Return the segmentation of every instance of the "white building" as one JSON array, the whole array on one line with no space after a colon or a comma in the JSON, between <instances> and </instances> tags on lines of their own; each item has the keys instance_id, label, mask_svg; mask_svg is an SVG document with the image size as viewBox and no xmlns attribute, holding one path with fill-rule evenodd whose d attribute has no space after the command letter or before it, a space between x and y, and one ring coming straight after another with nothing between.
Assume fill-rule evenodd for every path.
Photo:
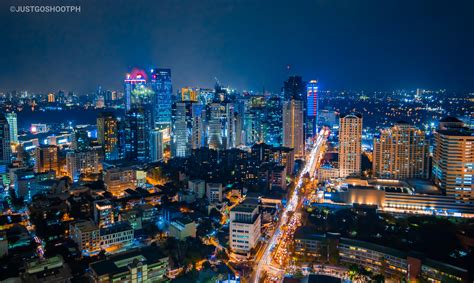
<instances>
[{"instance_id":1,"label":"white building","mask_svg":"<svg viewBox=\"0 0 474 283\"><path fill-rule=\"evenodd\" d=\"M258 205L255 201L246 200L234 208L230 212L230 225L229 232L230 236L229 241L231 250L236 253L243 254L247 254L250 250L256 246L261 235L261 214L260 216Z\"/></svg>"}]
</instances>

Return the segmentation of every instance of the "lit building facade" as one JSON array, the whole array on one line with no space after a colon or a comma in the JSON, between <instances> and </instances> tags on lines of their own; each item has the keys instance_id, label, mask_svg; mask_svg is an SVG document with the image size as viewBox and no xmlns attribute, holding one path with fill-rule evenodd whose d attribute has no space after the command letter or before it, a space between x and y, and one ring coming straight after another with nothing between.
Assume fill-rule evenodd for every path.
<instances>
[{"instance_id":1,"label":"lit building facade","mask_svg":"<svg viewBox=\"0 0 474 283\"><path fill-rule=\"evenodd\" d=\"M239 254L247 254L256 246L261 235L261 217L258 206L257 204L246 200L232 209L230 212L229 244L232 251Z\"/></svg>"},{"instance_id":2,"label":"lit building facade","mask_svg":"<svg viewBox=\"0 0 474 283\"><path fill-rule=\"evenodd\" d=\"M10 135L10 129L8 121L5 116L6 115L0 114L0 162L9 163L11 162L11 148L10 144L11 140Z\"/></svg>"},{"instance_id":3,"label":"lit building facade","mask_svg":"<svg viewBox=\"0 0 474 283\"><path fill-rule=\"evenodd\" d=\"M306 89L307 98L306 96L307 101L306 116L306 138L313 138L317 134L317 130L319 119L319 110L318 91L317 80L312 80L307 84Z\"/></svg>"},{"instance_id":4,"label":"lit building facade","mask_svg":"<svg viewBox=\"0 0 474 283\"><path fill-rule=\"evenodd\" d=\"M435 134L435 141L433 157L433 169L432 173L435 184L439 187L449 196L453 196L459 202L471 205L474 204L474 185L473 181L474 171L474 131L470 129L462 127L450 127L442 129L438 129Z\"/></svg>"},{"instance_id":5,"label":"lit building facade","mask_svg":"<svg viewBox=\"0 0 474 283\"><path fill-rule=\"evenodd\" d=\"M154 93L153 106L153 121L154 123L153 128L157 128L162 129L171 127L171 118L172 94L172 90L171 69L158 68L151 71L151 79L150 86Z\"/></svg>"},{"instance_id":6,"label":"lit building facade","mask_svg":"<svg viewBox=\"0 0 474 283\"><path fill-rule=\"evenodd\" d=\"M98 283L115 282L158 282L168 282L169 280L166 276L169 269L169 258L163 254L159 248L153 247L147 247L138 250L138 249L115 255L105 260L94 262L90 264L89 269L90 270L89 275L90 282Z\"/></svg>"},{"instance_id":7,"label":"lit building facade","mask_svg":"<svg viewBox=\"0 0 474 283\"><path fill-rule=\"evenodd\" d=\"M359 176L361 173L362 133L362 116L359 114L350 114L348 115L341 115L339 122L339 147L338 152L340 177Z\"/></svg>"},{"instance_id":8,"label":"lit building facade","mask_svg":"<svg viewBox=\"0 0 474 283\"><path fill-rule=\"evenodd\" d=\"M9 126L10 134L10 141L13 143L18 143L18 133L17 114L14 112L10 112L6 114L6 118L8 122Z\"/></svg>"},{"instance_id":9,"label":"lit building facade","mask_svg":"<svg viewBox=\"0 0 474 283\"><path fill-rule=\"evenodd\" d=\"M38 173L50 171L55 171L56 175L59 175L58 152L58 147L53 145L47 146L40 146L35 149L35 172Z\"/></svg>"},{"instance_id":10,"label":"lit building facade","mask_svg":"<svg viewBox=\"0 0 474 283\"><path fill-rule=\"evenodd\" d=\"M94 219L96 224L99 228L106 227L110 226L115 222L114 217L113 207L111 202L107 200L99 200L94 202Z\"/></svg>"},{"instance_id":11,"label":"lit building facade","mask_svg":"<svg viewBox=\"0 0 474 283\"><path fill-rule=\"evenodd\" d=\"M97 139L99 144L103 147L105 160L115 160L119 159L119 147L118 140L119 142L118 133L118 121L114 114L110 112L102 112L97 119Z\"/></svg>"},{"instance_id":12,"label":"lit building facade","mask_svg":"<svg viewBox=\"0 0 474 283\"><path fill-rule=\"evenodd\" d=\"M294 149L294 154L295 158L303 158L304 154L304 108L303 101L297 100L292 99L292 100L284 102L283 109L283 145Z\"/></svg>"},{"instance_id":13,"label":"lit building facade","mask_svg":"<svg viewBox=\"0 0 474 283\"><path fill-rule=\"evenodd\" d=\"M149 135L151 130L150 126L151 122L151 112L145 108L141 107L139 108L133 108L127 112L125 120L125 156L128 160L147 161L150 157L150 144Z\"/></svg>"},{"instance_id":14,"label":"lit building facade","mask_svg":"<svg viewBox=\"0 0 474 283\"><path fill-rule=\"evenodd\" d=\"M374 139L373 162L373 173L375 177L393 179L428 178L428 158L429 152L428 143L425 137L425 132L405 123L400 122L391 128L381 130L380 137Z\"/></svg>"}]
</instances>

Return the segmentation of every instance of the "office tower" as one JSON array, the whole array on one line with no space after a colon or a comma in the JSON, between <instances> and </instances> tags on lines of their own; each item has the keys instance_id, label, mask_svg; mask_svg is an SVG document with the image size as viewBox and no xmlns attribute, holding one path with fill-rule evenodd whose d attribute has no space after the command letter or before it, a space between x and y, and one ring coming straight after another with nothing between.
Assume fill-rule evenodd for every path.
<instances>
[{"instance_id":1,"label":"office tower","mask_svg":"<svg viewBox=\"0 0 474 283\"><path fill-rule=\"evenodd\" d=\"M206 105L212 102L214 98L215 94L215 90L214 89L206 88L200 88L198 91L198 99L201 105Z\"/></svg>"},{"instance_id":2,"label":"office tower","mask_svg":"<svg viewBox=\"0 0 474 283\"><path fill-rule=\"evenodd\" d=\"M97 119L97 139L99 144L103 147L105 160L115 160L119 159L119 143L118 145L119 138L118 125L118 121L114 114L110 112L102 112Z\"/></svg>"},{"instance_id":3,"label":"office tower","mask_svg":"<svg viewBox=\"0 0 474 283\"><path fill-rule=\"evenodd\" d=\"M307 97L306 120L306 137L313 138L317 134L317 130L319 119L318 91L317 80L311 80L307 85L306 89Z\"/></svg>"},{"instance_id":4,"label":"office tower","mask_svg":"<svg viewBox=\"0 0 474 283\"><path fill-rule=\"evenodd\" d=\"M278 96L273 96L267 100L265 108L265 117L263 126L264 138L264 142L273 146L281 146L282 142L282 105L281 100Z\"/></svg>"},{"instance_id":5,"label":"office tower","mask_svg":"<svg viewBox=\"0 0 474 283\"><path fill-rule=\"evenodd\" d=\"M171 114L172 102L172 91L171 70L169 69L158 68L151 71L151 88L154 92L153 107L153 116L154 128L171 128L171 120L172 112Z\"/></svg>"},{"instance_id":6,"label":"office tower","mask_svg":"<svg viewBox=\"0 0 474 283\"><path fill-rule=\"evenodd\" d=\"M378 178L399 179L424 178L428 178L428 143L425 137L424 131L420 130L413 126L403 122L398 122L391 128L381 130L380 137L374 139L373 162L373 175Z\"/></svg>"},{"instance_id":7,"label":"office tower","mask_svg":"<svg viewBox=\"0 0 474 283\"><path fill-rule=\"evenodd\" d=\"M181 101L184 101L197 102L198 98L198 90L194 88L188 87L186 87L181 89Z\"/></svg>"},{"instance_id":8,"label":"office tower","mask_svg":"<svg viewBox=\"0 0 474 283\"><path fill-rule=\"evenodd\" d=\"M222 116L221 111L221 103L212 103L208 105L209 109L208 130L208 144L209 148L214 149L221 149L223 144L221 126L222 128L221 121Z\"/></svg>"},{"instance_id":9,"label":"office tower","mask_svg":"<svg viewBox=\"0 0 474 283\"><path fill-rule=\"evenodd\" d=\"M9 124L6 117L2 114L0 112L0 162L10 163L11 161L11 148L10 141L11 143L10 135L10 131Z\"/></svg>"},{"instance_id":10,"label":"office tower","mask_svg":"<svg viewBox=\"0 0 474 283\"><path fill-rule=\"evenodd\" d=\"M300 100L291 99L290 101L285 101L283 107L283 145L294 149L295 158L304 158L304 111L303 102Z\"/></svg>"},{"instance_id":11,"label":"office tower","mask_svg":"<svg viewBox=\"0 0 474 283\"><path fill-rule=\"evenodd\" d=\"M205 139L204 130L204 122L206 113L203 104L193 103L192 106L192 111L191 134L191 147L192 149L196 149L200 148L204 146L204 137Z\"/></svg>"},{"instance_id":12,"label":"office tower","mask_svg":"<svg viewBox=\"0 0 474 283\"><path fill-rule=\"evenodd\" d=\"M18 143L18 132L17 119L17 115L15 112L11 112L6 114L6 118L8 122L9 126L10 134L10 141L13 143Z\"/></svg>"},{"instance_id":13,"label":"office tower","mask_svg":"<svg viewBox=\"0 0 474 283\"><path fill-rule=\"evenodd\" d=\"M47 96L47 99L48 103L55 103L56 99L54 94L53 93L49 93Z\"/></svg>"},{"instance_id":14,"label":"office tower","mask_svg":"<svg viewBox=\"0 0 474 283\"><path fill-rule=\"evenodd\" d=\"M266 118L265 105L266 102L264 96L256 96L252 97L245 102L245 109L244 126L245 140L245 144L250 145L256 143L263 142L264 138L264 126Z\"/></svg>"},{"instance_id":15,"label":"office tower","mask_svg":"<svg viewBox=\"0 0 474 283\"><path fill-rule=\"evenodd\" d=\"M173 119L172 134L173 156L182 157L187 157L190 153L189 140L190 136L188 134L188 122L191 118L191 104L184 102L175 103Z\"/></svg>"},{"instance_id":16,"label":"office tower","mask_svg":"<svg viewBox=\"0 0 474 283\"><path fill-rule=\"evenodd\" d=\"M226 103L225 106L225 125L223 130L225 139L225 148L228 149L236 147L236 133L235 135L236 128L235 109L235 105L232 103Z\"/></svg>"},{"instance_id":17,"label":"office tower","mask_svg":"<svg viewBox=\"0 0 474 283\"><path fill-rule=\"evenodd\" d=\"M361 172L361 159L362 127L362 116L359 114L349 114L347 115L341 115L339 122L339 152L338 156L339 160L340 177L359 176Z\"/></svg>"},{"instance_id":18,"label":"office tower","mask_svg":"<svg viewBox=\"0 0 474 283\"><path fill-rule=\"evenodd\" d=\"M147 86L147 77L146 73L142 70L137 69L133 69L131 73L127 74L124 81L125 89L125 101L126 111L130 111L133 107L143 107L151 102L153 94L153 90Z\"/></svg>"},{"instance_id":19,"label":"office tower","mask_svg":"<svg viewBox=\"0 0 474 283\"><path fill-rule=\"evenodd\" d=\"M99 200L94 202L94 220L96 225L100 228L111 226L114 222L114 215L112 203L108 200Z\"/></svg>"},{"instance_id":20,"label":"office tower","mask_svg":"<svg viewBox=\"0 0 474 283\"><path fill-rule=\"evenodd\" d=\"M172 147L173 151L173 156L186 157L191 154L191 149L199 148L203 146L203 105L190 102L178 102L174 104L173 113Z\"/></svg>"},{"instance_id":21,"label":"office tower","mask_svg":"<svg viewBox=\"0 0 474 283\"><path fill-rule=\"evenodd\" d=\"M130 160L146 161L150 158L149 151L149 141L151 114L147 109L143 108L132 108L126 115L126 143L125 148L126 154L126 158Z\"/></svg>"},{"instance_id":22,"label":"office tower","mask_svg":"<svg viewBox=\"0 0 474 283\"><path fill-rule=\"evenodd\" d=\"M444 127L438 129L435 134L435 140L433 156L433 167L432 172L435 184L443 190L448 196L452 196L459 202L474 205L474 187L473 183L474 167L474 132L473 130L463 126L461 122L455 118L449 117L440 121L440 125L444 124ZM445 126L449 122L452 126Z\"/></svg>"},{"instance_id":23,"label":"office tower","mask_svg":"<svg viewBox=\"0 0 474 283\"><path fill-rule=\"evenodd\" d=\"M303 81L301 76L290 76L284 83L283 91L284 97L284 99L288 101L292 99L297 100L306 101L305 95L306 93L305 85Z\"/></svg>"},{"instance_id":24,"label":"office tower","mask_svg":"<svg viewBox=\"0 0 474 283\"><path fill-rule=\"evenodd\" d=\"M163 132L167 130L165 130L155 129L151 131L150 136L150 146L151 162L155 162L159 161L163 159L163 142L164 136L163 138L164 133Z\"/></svg>"},{"instance_id":25,"label":"office tower","mask_svg":"<svg viewBox=\"0 0 474 283\"><path fill-rule=\"evenodd\" d=\"M80 151L85 151L89 148L90 144L89 136L88 135L87 128L84 126L79 126L74 129L73 136L72 145L72 149Z\"/></svg>"},{"instance_id":26,"label":"office tower","mask_svg":"<svg viewBox=\"0 0 474 283\"><path fill-rule=\"evenodd\" d=\"M98 151L93 149L91 149L87 151L70 151L66 153L66 165L67 175L71 178L73 182L78 181L80 178L81 174L94 174L99 173L102 168L100 160L102 159Z\"/></svg>"},{"instance_id":27,"label":"office tower","mask_svg":"<svg viewBox=\"0 0 474 283\"><path fill-rule=\"evenodd\" d=\"M47 146L40 146L36 148L35 157L36 155L35 162L35 173L39 173L51 171L55 171L57 176L59 174L58 151L58 147L53 145L49 145Z\"/></svg>"},{"instance_id":28,"label":"office tower","mask_svg":"<svg viewBox=\"0 0 474 283\"><path fill-rule=\"evenodd\" d=\"M259 212L258 204L250 200L246 200L230 210L229 243L233 252L241 254L247 254L256 246L261 235L261 216Z\"/></svg>"}]
</instances>

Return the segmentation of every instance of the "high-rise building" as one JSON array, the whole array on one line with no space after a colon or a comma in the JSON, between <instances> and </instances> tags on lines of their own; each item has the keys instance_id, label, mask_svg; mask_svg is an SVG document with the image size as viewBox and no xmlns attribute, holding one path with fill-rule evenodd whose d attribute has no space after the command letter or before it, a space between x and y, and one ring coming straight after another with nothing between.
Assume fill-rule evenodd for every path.
<instances>
[{"instance_id":1,"label":"high-rise building","mask_svg":"<svg viewBox=\"0 0 474 283\"><path fill-rule=\"evenodd\" d=\"M273 96L266 101L265 112L265 117L263 127L264 142L273 146L282 146L282 105L281 100L278 96Z\"/></svg>"},{"instance_id":2,"label":"high-rise building","mask_svg":"<svg viewBox=\"0 0 474 283\"><path fill-rule=\"evenodd\" d=\"M197 102L198 98L198 90L194 88L188 87L186 87L181 89L181 101L186 101Z\"/></svg>"},{"instance_id":3,"label":"high-rise building","mask_svg":"<svg viewBox=\"0 0 474 283\"><path fill-rule=\"evenodd\" d=\"M261 214L260 216L258 205L252 201L248 200L242 201L242 203L231 209L230 213L229 242L230 247L235 253L246 254L249 252L256 246L261 235Z\"/></svg>"},{"instance_id":4,"label":"high-rise building","mask_svg":"<svg viewBox=\"0 0 474 283\"><path fill-rule=\"evenodd\" d=\"M154 123L153 128L171 128L171 120L172 112L171 114L172 102L172 88L171 73L171 69L158 68L151 71L151 80L150 84L152 89L154 93L153 106L153 121Z\"/></svg>"},{"instance_id":5,"label":"high-rise building","mask_svg":"<svg viewBox=\"0 0 474 283\"><path fill-rule=\"evenodd\" d=\"M339 146L338 155L339 161L340 177L357 176L361 174L362 129L362 115L358 114L350 114L346 115L341 115L339 122Z\"/></svg>"},{"instance_id":6,"label":"high-rise building","mask_svg":"<svg viewBox=\"0 0 474 283\"><path fill-rule=\"evenodd\" d=\"M58 147L53 145L48 145L46 146L42 146L36 147L35 157L35 173L39 173L51 171L55 171L57 176L59 175L58 152Z\"/></svg>"},{"instance_id":7,"label":"high-rise building","mask_svg":"<svg viewBox=\"0 0 474 283\"><path fill-rule=\"evenodd\" d=\"M264 96L256 96L252 97L245 102L244 122L245 144L250 145L264 141L264 126L266 122L266 108L265 104L266 102Z\"/></svg>"},{"instance_id":8,"label":"high-rise building","mask_svg":"<svg viewBox=\"0 0 474 283\"><path fill-rule=\"evenodd\" d=\"M150 136L150 148L151 162L155 162L159 161L163 159L163 153L164 149L163 145L164 139L164 131L167 131L167 129L159 130L161 129L155 129L151 131Z\"/></svg>"},{"instance_id":9,"label":"high-rise building","mask_svg":"<svg viewBox=\"0 0 474 283\"><path fill-rule=\"evenodd\" d=\"M221 149L223 144L221 117L222 118L221 103L212 103L208 105L209 109L208 130L208 144L209 148L214 149Z\"/></svg>"},{"instance_id":10,"label":"high-rise building","mask_svg":"<svg viewBox=\"0 0 474 283\"><path fill-rule=\"evenodd\" d=\"M286 100L290 100L292 99L297 100L306 101L305 95L306 93L305 85L301 76L290 76L284 83L283 92L285 101Z\"/></svg>"},{"instance_id":11,"label":"high-rise building","mask_svg":"<svg viewBox=\"0 0 474 283\"><path fill-rule=\"evenodd\" d=\"M0 162L10 163L11 161L11 148L10 141L11 143L10 135L10 131L9 124L5 116L6 115L0 114Z\"/></svg>"},{"instance_id":12,"label":"high-rise building","mask_svg":"<svg viewBox=\"0 0 474 283\"><path fill-rule=\"evenodd\" d=\"M9 126L10 134L10 141L13 143L18 143L18 132L17 119L17 115L15 112L11 112L6 114L6 118L8 122Z\"/></svg>"},{"instance_id":13,"label":"high-rise building","mask_svg":"<svg viewBox=\"0 0 474 283\"><path fill-rule=\"evenodd\" d=\"M73 182L79 180L81 174L92 174L99 173L102 168L99 151L91 149L87 151L70 151L66 153L66 161L67 175L71 178Z\"/></svg>"},{"instance_id":14,"label":"high-rise building","mask_svg":"<svg viewBox=\"0 0 474 283\"><path fill-rule=\"evenodd\" d=\"M445 126L437 130L435 134L435 140L433 158L433 167L432 172L435 184L439 187L449 196L455 197L458 202L474 205L474 187L473 183L474 169L474 131L466 127L460 125L459 120L451 117L440 120L440 125L444 124ZM451 126L445 124L451 121Z\"/></svg>"},{"instance_id":15,"label":"high-rise building","mask_svg":"<svg viewBox=\"0 0 474 283\"><path fill-rule=\"evenodd\" d=\"M151 131L150 125L151 123L151 113L147 109L143 108L133 108L126 113L125 133L126 137L125 146L126 158L130 160L134 160L143 161L148 160L150 157L149 153L150 145L149 135Z\"/></svg>"},{"instance_id":16,"label":"high-rise building","mask_svg":"<svg viewBox=\"0 0 474 283\"><path fill-rule=\"evenodd\" d=\"M150 104L153 97L153 90L148 87L147 82L147 74L142 70L134 68L131 73L127 74L124 81L125 89L125 101L126 111L130 111L132 108L139 107L144 107L149 104Z\"/></svg>"},{"instance_id":17,"label":"high-rise building","mask_svg":"<svg viewBox=\"0 0 474 283\"><path fill-rule=\"evenodd\" d=\"M173 152L173 156L186 157L190 155L192 149L200 148L204 145L203 140L203 114L205 114L203 105L187 101L175 103L173 109L172 145Z\"/></svg>"},{"instance_id":18,"label":"high-rise building","mask_svg":"<svg viewBox=\"0 0 474 283\"><path fill-rule=\"evenodd\" d=\"M88 135L87 128L84 126L79 126L74 129L72 144L72 149L80 151L87 151L90 145L90 140Z\"/></svg>"},{"instance_id":19,"label":"high-rise building","mask_svg":"<svg viewBox=\"0 0 474 283\"><path fill-rule=\"evenodd\" d=\"M188 130L188 123L191 119L191 108L192 104L188 102L178 102L175 103L173 119L172 134L172 142L173 156L182 157L187 157L190 153L190 136Z\"/></svg>"},{"instance_id":20,"label":"high-rise building","mask_svg":"<svg viewBox=\"0 0 474 283\"><path fill-rule=\"evenodd\" d=\"M317 130L319 119L319 114L318 91L317 80L312 80L307 84L306 91L307 95L306 100L307 98L306 119L306 137L313 138L317 134Z\"/></svg>"},{"instance_id":21,"label":"high-rise building","mask_svg":"<svg viewBox=\"0 0 474 283\"><path fill-rule=\"evenodd\" d=\"M110 112L102 112L97 119L97 139L99 144L103 147L105 160L115 160L119 159L119 154L118 133L118 121L114 114Z\"/></svg>"},{"instance_id":22,"label":"high-rise building","mask_svg":"<svg viewBox=\"0 0 474 283\"><path fill-rule=\"evenodd\" d=\"M299 100L292 99L289 101L284 102L283 109L283 145L294 149L295 158L303 158L304 154L304 110L303 101Z\"/></svg>"},{"instance_id":23,"label":"high-rise building","mask_svg":"<svg viewBox=\"0 0 474 283\"><path fill-rule=\"evenodd\" d=\"M374 139L373 160L373 173L375 177L380 178L399 179L428 178L428 143L425 137L424 131L420 130L413 126L403 122L398 122L391 128L381 130L380 137Z\"/></svg>"}]
</instances>

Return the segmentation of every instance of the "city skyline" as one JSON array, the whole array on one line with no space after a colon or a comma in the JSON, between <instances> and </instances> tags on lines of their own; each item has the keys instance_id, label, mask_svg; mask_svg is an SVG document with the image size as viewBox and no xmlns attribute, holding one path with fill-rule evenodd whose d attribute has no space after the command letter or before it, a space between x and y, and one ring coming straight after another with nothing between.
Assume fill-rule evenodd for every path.
<instances>
[{"instance_id":1,"label":"city skyline","mask_svg":"<svg viewBox=\"0 0 474 283\"><path fill-rule=\"evenodd\" d=\"M46 21L41 15L12 14L4 4L0 12L0 30L5 37L0 49L0 65L9 67L0 71L0 89L7 91L15 89L42 92L61 89L87 93L93 92L99 85L107 89L121 89L121 79L127 71L136 66L148 69L154 67L174 69L173 83L178 87L192 86L203 87L212 86L216 77L224 84L240 89L280 91L280 82L290 74L298 74L310 80L317 79L321 81L320 89L361 89L444 88L458 90L473 90L474 71L469 67L474 60L472 51L474 28L469 22L469 12L474 9L472 1L458 1L449 5L442 1L417 1L413 2L385 1L382 5L374 0L356 4L349 1L298 1L290 6L287 2L209 1L191 2L181 1L147 2L139 6L131 6L125 1L103 1L93 4L80 2L82 12L75 14L51 14Z\"/></svg>"}]
</instances>

